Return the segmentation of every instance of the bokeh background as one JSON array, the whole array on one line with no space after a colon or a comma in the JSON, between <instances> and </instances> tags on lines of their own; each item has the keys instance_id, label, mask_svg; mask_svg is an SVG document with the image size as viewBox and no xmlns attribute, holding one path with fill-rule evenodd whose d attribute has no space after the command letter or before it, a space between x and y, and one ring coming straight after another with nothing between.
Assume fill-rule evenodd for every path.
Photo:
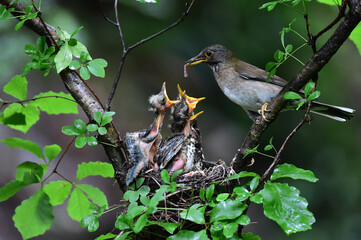
<instances>
[{"instance_id":1,"label":"bokeh background","mask_svg":"<svg viewBox=\"0 0 361 240\"><path fill-rule=\"evenodd\" d=\"M273 53L281 47L279 32L295 18L294 29L306 37L305 22L301 14L289 8L280 6L271 12L258 9L264 1L207 0L196 1L190 13L179 26L133 50L127 57L117 91L112 104L112 110L117 112L113 120L123 136L126 132L146 128L153 120L153 114L149 112L147 99L151 94L158 93L163 82L167 83L168 96L176 99L178 82L191 96L199 97L206 96L206 100L198 104L196 111L206 111L199 119L206 159L210 161L222 160L230 162L243 140L252 123L243 110L225 97L214 80L211 71L207 66L200 65L189 68L189 78L183 78L183 65L185 61L199 53L204 47L216 43L225 45L243 60L263 68L265 64L273 59ZM287 237L276 223L266 218L260 207L252 204L248 213L253 223L245 228L245 232L251 231L265 239L293 239L297 240L312 239L361 239L361 193L361 149L360 98L361 80L360 53L349 39L319 74L319 86L322 101L356 109L356 114L352 122L342 123L316 116L310 125L306 124L289 143L283 155L283 161L313 171L320 180L315 184L289 180L290 184L299 188L302 196L308 199L310 211L314 213L316 220L312 230ZM122 50L118 31L115 27L104 20L97 1L44 0L42 8L44 21L70 33L80 26L85 26L76 37L87 46L92 58L104 58L109 62L104 79L92 77L88 82L105 103L117 71ZM184 8L184 1L174 0L159 0L160 4L142 4L134 0L119 0L119 14L125 40L128 46L168 26L179 18ZM36 43L37 36L24 27L16 33L13 29L17 20L0 21L0 85L1 89L15 74L21 74L23 65L30 60L23 52L23 46L28 43ZM64 149L72 138L61 133L61 126L70 125L77 118L87 119L80 109L79 115L49 116L42 112L40 121L25 134L0 126L0 139L14 136L34 141L42 147L56 143ZM65 204L54 208L55 219L52 228L37 239L90 239L113 230L116 212L105 214L101 219L101 226L97 232L89 233L68 217ZM31 195L39 186L29 186L7 201L0 204L0 240L21 239L21 236L13 225L12 219L16 206ZM70 148L59 169L66 177L74 180L78 163L90 161L108 161L101 146L81 149ZM0 187L14 179L17 164L26 161L39 161L29 153L0 144ZM272 136L277 148L302 117L302 111L282 113L262 137L261 150ZM28 98L44 91L66 91L60 77L53 72L45 79L38 71L32 71L28 76L29 85ZM308 8L310 28L314 35L333 20L338 12L338 8L314 2ZM113 180L94 177L82 182L94 184L107 194L111 206L119 203L120 193ZM286 79L292 79L302 66L291 58L279 68L277 74ZM250 169L262 174L271 160L259 157ZM312 55L311 48L305 47L296 56L304 62ZM113 1L103 1L104 12L113 19ZM303 42L290 32L286 37L286 41L296 47ZM327 39L334 28L316 43L319 48ZM169 134L168 121L163 128L163 135ZM13 99L1 91L0 98L7 100Z\"/></svg>"}]
</instances>

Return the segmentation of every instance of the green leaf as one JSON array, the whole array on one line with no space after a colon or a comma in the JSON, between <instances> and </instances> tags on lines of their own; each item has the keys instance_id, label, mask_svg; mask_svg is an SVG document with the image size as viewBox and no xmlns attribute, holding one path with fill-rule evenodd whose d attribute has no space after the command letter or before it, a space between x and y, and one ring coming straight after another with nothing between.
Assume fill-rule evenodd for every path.
<instances>
[{"instance_id":1,"label":"green leaf","mask_svg":"<svg viewBox=\"0 0 361 240\"><path fill-rule=\"evenodd\" d=\"M47 169L47 165L27 161L22 163L17 166L16 176L16 180L22 182L27 185L40 182L45 173Z\"/></svg>"},{"instance_id":2,"label":"green leaf","mask_svg":"<svg viewBox=\"0 0 361 240\"><path fill-rule=\"evenodd\" d=\"M75 146L78 148L82 148L86 145L87 141L87 137L85 136L77 136L75 140Z\"/></svg>"},{"instance_id":3,"label":"green leaf","mask_svg":"<svg viewBox=\"0 0 361 240\"><path fill-rule=\"evenodd\" d=\"M294 233L311 229L311 225L316 221L312 213L307 210L307 200L299 196L299 190L287 184L267 182L261 192L263 199L264 212L265 216L277 222L281 227L287 235Z\"/></svg>"},{"instance_id":4,"label":"green leaf","mask_svg":"<svg viewBox=\"0 0 361 240\"><path fill-rule=\"evenodd\" d=\"M11 181L0 188L0 202L4 201L8 199L14 195L20 190L27 185L21 181Z\"/></svg>"},{"instance_id":5,"label":"green leaf","mask_svg":"<svg viewBox=\"0 0 361 240\"><path fill-rule=\"evenodd\" d=\"M273 2L268 2L263 4L259 9L262 9L267 8L267 11L272 11L276 5L277 5L278 1L271 1Z\"/></svg>"},{"instance_id":6,"label":"green leaf","mask_svg":"<svg viewBox=\"0 0 361 240\"><path fill-rule=\"evenodd\" d=\"M127 221L125 217L126 216L122 214L121 216L120 214L115 223L115 228L119 229L120 230L125 230L130 228L130 226L129 226Z\"/></svg>"},{"instance_id":7,"label":"green leaf","mask_svg":"<svg viewBox=\"0 0 361 240\"><path fill-rule=\"evenodd\" d=\"M304 90L305 97L308 97L310 93L311 93L315 86L315 83L311 81L312 82L308 82L305 87Z\"/></svg>"},{"instance_id":8,"label":"green leaf","mask_svg":"<svg viewBox=\"0 0 361 240\"><path fill-rule=\"evenodd\" d=\"M87 49L81 42L77 41L77 44L74 46L69 46L69 48L73 56L77 58L80 58L83 63L87 60L91 60L92 59L89 54ZM83 57L82 55L83 53Z\"/></svg>"},{"instance_id":9,"label":"green leaf","mask_svg":"<svg viewBox=\"0 0 361 240\"><path fill-rule=\"evenodd\" d=\"M99 127L98 129L98 133L101 135L103 135L107 134L107 129L104 127Z\"/></svg>"},{"instance_id":10,"label":"green leaf","mask_svg":"<svg viewBox=\"0 0 361 240\"><path fill-rule=\"evenodd\" d=\"M38 52L44 53L46 44L45 38L44 36L40 36L37 40L37 49L40 51Z\"/></svg>"},{"instance_id":11,"label":"green leaf","mask_svg":"<svg viewBox=\"0 0 361 240\"><path fill-rule=\"evenodd\" d=\"M182 230L175 235L173 235L167 238L167 240L201 240L199 239L205 240L209 240L206 230L202 230L198 232L191 231L187 230Z\"/></svg>"},{"instance_id":12,"label":"green leaf","mask_svg":"<svg viewBox=\"0 0 361 240\"><path fill-rule=\"evenodd\" d=\"M23 19L25 20L22 20L16 24L14 29L17 31L21 28L27 19Z\"/></svg>"},{"instance_id":13,"label":"green leaf","mask_svg":"<svg viewBox=\"0 0 361 240\"><path fill-rule=\"evenodd\" d=\"M169 185L170 181L170 178L167 170L165 169L164 168L161 172L161 176L162 180L164 183L168 183Z\"/></svg>"},{"instance_id":14,"label":"green leaf","mask_svg":"<svg viewBox=\"0 0 361 240\"><path fill-rule=\"evenodd\" d=\"M361 53L361 23L359 23L353 30L350 35L349 38L353 41L357 48L359 52L360 55ZM327 0L323 0L325 1Z\"/></svg>"},{"instance_id":15,"label":"green leaf","mask_svg":"<svg viewBox=\"0 0 361 240\"><path fill-rule=\"evenodd\" d=\"M146 214L144 214L140 216L136 222L134 226L134 233L137 234L142 231L142 229L146 226L148 219L148 215Z\"/></svg>"},{"instance_id":16,"label":"green leaf","mask_svg":"<svg viewBox=\"0 0 361 240\"><path fill-rule=\"evenodd\" d=\"M241 225L245 225L243 226L250 224L250 218L246 215L241 215L240 217L235 220L235 222Z\"/></svg>"},{"instance_id":17,"label":"green leaf","mask_svg":"<svg viewBox=\"0 0 361 240\"><path fill-rule=\"evenodd\" d=\"M145 185L143 186L141 186L138 190L137 192L140 194L138 195L145 196L150 192L150 187Z\"/></svg>"},{"instance_id":18,"label":"green leaf","mask_svg":"<svg viewBox=\"0 0 361 240\"><path fill-rule=\"evenodd\" d=\"M51 145L48 145L44 147L44 151L45 155L49 162L53 160L61 151L61 147L59 145L55 144Z\"/></svg>"},{"instance_id":19,"label":"green leaf","mask_svg":"<svg viewBox=\"0 0 361 240\"><path fill-rule=\"evenodd\" d=\"M137 206L131 207L129 206L127 211L126 216L128 219L133 219L143 212L144 210L145 212L146 206L140 205L141 206Z\"/></svg>"},{"instance_id":20,"label":"green leaf","mask_svg":"<svg viewBox=\"0 0 361 240\"><path fill-rule=\"evenodd\" d=\"M44 192L49 196L50 202L51 205L54 206L62 204L69 195L71 191L72 185L70 182L62 181L54 181L47 184L44 187Z\"/></svg>"},{"instance_id":21,"label":"green leaf","mask_svg":"<svg viewBox=\"0 0 361 240\"><path fill-rule=\"evenodd\" d=\"M78 129L81 131L79 132L86 133L87 129L86 125L83 120L79 119L75 119L77 120L74 120L74 126Z\"/></svg>"},{"instance_id":22,"label":"green leaf","mask_svg":"<svg viewBox=\"0 0 361 240\"><path fill-rule=\"evenodd\" d=\"M250 197L250 201L251 201L257 204L261 204L262 202L262 196L259 192L255 194Z\"/></svg>"},{"instance_id":23,"label":"green leaf","mask_svg":"<svg viewBox=\"0 0 361 240\"><path fill-rule=\"evenodd\" d=\"M27 95L27 83L28 85L27 79L23 76L19 75L17 75L13 77L12 80L3 87L3 91L8 94L20 100L25 100Z\"/></svg>"},{"instance_id":24,"label":"green leaf","mask_svg":"<svg viewBox=\"0 0 361 240\"><path fill-rule=\"evenodd\" d=\"M92 232L96 231L99 227L99 221L97 217L93 215L88 215L81 219L81 225L83 228L87 227L89 232Z\"/></svg>"},{"instance_id":25,"label":"green leaf","mask_svg":"<svg viewBox=\"0 0 361 240\"><path fill-rule=\"evenodd\" d=\"M78 60L72 60L70 64L69 63L69 67L71 70L75 70L81 67L81 62Z\"/></svg>"},{"instance_id":26,"label":"green leaf","mask_svg":"<svg viewBox=\"0 0 361 240\"><path fill-rule=\"evenodd\" d=\"M66 135L82 135L82 132L77 128L73 125L69 126L66 126L62 127L62 132Z\"/></svg>"},{"instance_id":27,"label":"green leaf","mask_svg":"<svg viewBox=\"0 0 361 240\"><path fill-rule=\"evenodd\" d=\"M95 121L100 125L101 124L102 116L102 112L100 111L98 111L94 113L94 117L93 115Z\"/></svg>"},{"instance_id":28,"label":"green leaf","mask_svg":"<svg viewBox=\"0 0 361 240\"><path fill-rule=\"evenodd\" d=\"M250 233L243 233L241 234L242 238L242 240L260 240L262 239L258 236L253 234L254 233L248 232Z\"/></svg>"},{"instance_id":29,"label":"green leaf","mask_svg":"<svg viewBox=\"0 0 361 240\"><path fill-rule=\"evenodd\" d=\"M128 201L132 203L132 202L136 202L139 198L139 194L140 195L138 191L135 191L129 190L125 192L123 196L124 200Z\"/></svg>"},{"instance_id":30,"label":"green leaf","mask_svg":"<svg viewBox=\"0 0 361 240\"><path fill-rule=\"evenodd\" d=\"M148 221L149 224L155 224L162 227L171 234L173 234L176 229L177 229L179 225L180 227L180 223L176 223L160 222L150 222Z\"/></svg>"},{"instance_id":31,"label":"green leaf","mask_svg":"<svg viewBox=\"0 0 361 240\"><path fill-rule=\"evenodd\" d=\"M87 139L87 144L90 146L96 146L98 143L97 139L93 136L88 136Z\"/></svg>"},{"instance_id":32,"label":"green leaf","mask_svg":"<svg viewBox=\"0 0 361 240\"><path fill-rule=\"evenodd\" d=\"M298 104L297 108L296 109L296 110L300 110L298 109L303 106L307 101L308 100L302 99Z\"/></svg>"},{"instance_id":33,"label":"green leaf","mask_svg":"<svg viewBox=\"0 0 361 240\"><path fill-rule=\"evenodd\" d=\"M290 91L288 93L287 91L284 95L284 99L302 99L302 97L297 93Z\"/></svg>"},{"instance_id":34,"label":"green leaf","mask_svg":"<svg viewBox=\"0 0 361 240\"><path fill-rule=\"evenodd\" d=\"M141 187L145 180L145 178L139 178L136 180L136 184L135 184L137 189Z\"/></svg>"},{"instance_id":35,"label":"green leaf","mask_svg":"<svg viewBox=\"0 0 361 240\"><path fill-rule=\"evenodd\" d=\"M44 160L44 156L42 152L42 150L37 144L33 142L28 140L24 140L19 138L11 137L12 138L8 138L0 140L0 141L8 146L13 148L17 148L25 150Z\"/></svg>"},{"instance_id":36,"label":"green leaf","mask_svg":"<svg viewBox=\"0 0 361 240\"><path fill-rule=\"evenodd\" d=\"M184 210L184 211L180 213L181 218L194 222L198 224L205 224L205 218L204 216L205 206L203 207L199 207L202 205L198 204L193 204L188 210Z\"/></svg>"},{"instance_id":37,"label":"green leaf","mask_svg":"<svg viewBox=\"0 0 361 240\"><path fill-rule=\"evenodd\" d=\"M112 165L108 163L104 162L100 162L98 161L96 162L92 162L84 163L84 162L78 165L77 176L77 180L80 180L86 177L91 176L96 176L96 175L104 177L109 177L113 178L114 176L114 169Z\"/></svg>"},{"instance_id":38,"label":"green leaf","mask_svg":"<svg viewBox=\"0 0 361 240\"><path fill-rule=\"evenodd\" d=\"M90 76L90 71L88 70L89 69L83 66L82 65L79 72L81 76L84 80L89 80L91 75Z\"/></svg>"},{"instance_id":39,"label":"green leaf","mask_svg":"<svg viewBox=\"0 0 361 240\"><path fill-rule=\"evenodd\" d=\"M257 176L253 178L250 184L250 187L251 191L255 190L258 186L260 178L260 177Z\"/></svg>"},{"instance_id":40,"label":"green leaf","mask_svg":"<svg viewBox=\"0 0 361 240\"><path fill-rule=\"evenodd\" d=\"M91 203L86 196L80 189L76 188L75 187L68 201L67 210L69 215L73 220L80 221L84 217L91 214L90 207L92 205Z\"/></svg>"},{"instance_id":41,"label":"green leaf","mask_svg":"<svg viewBox=\"0 0 361 240\"><path fill-rule=\"evenodd\" d=\"M16 227L19 231L24 239L28 239L37 236L41 235L51 227L54 217L52 213L53 208L49 202L49 197L40 189L32 196L28 199L23 201L16 209L13 218Z\"/></svg>"},{"instance_id":42,"label":"green leaf","mask_svg":"<svg viewBox=\"0 0 361 240\"><path fill-rule=\"evenodd\" d=\"M97 131L99 127L97 126L99 125L94 124L90 124L88 125L87 126L87 130L91 132Z\"/></svg>"},{"instance_id":43,"label":"green leaf","mask_svg":"<svg viewBox=\"0 0 361 240\"><path fill-rule=\"evenodd\" d=\"M74 100L71 94L66 94L62 92L58 92L58 93L52 91L48 91L48 92L41 93L35 96L34 97L34 101L36 104L40 109L48 114L78 114L78 111L77 104Z\"/></svg>"},{"instance_id":44,"label":"green leaf","mask_svg":"<svg viewBox=\"0 0 361 240\"><path fill-rule=\"evenodd\" d=\"M222 201L226 200L229 196L231 194L227 193L221 193L217 195L216 200L218 201Z\"/></svg>"},{"instance_id":45,"label":"green leaf","mask_svg":"<svg viewBox=\"0 0 361 240\"><path fill-rule=\"evenodd\" d=\"M69 46L72 47L76 46L78 42L77 39L73 38L70 38L68 42Z\"/></svg>"},{"instance_id":46,"label":"green leaf","mask_svg":"<svg viewBox=\"0 0 361 240\"><path fill-rule=\"evenodd\" d=\"M96 65L102 67L102 68L107 67L108 64L106 60L100 58L98 59L91 60L88 64L94 66Z\"/></svg>"},{"instance_id":47,"label":"green leaf","mask_svg":"<svg viewBox=\"0 0 361 240\"><path fill-rule=\"evenodd\" d=\"M254 177L259 176L259 175L253 172L241 171L241 172L233 174L228 178L227 177L226 181L234 180L245 177Z\"/></svg>"},{"instance_id":48,"label":"green leaf","mask_svg":"<svg viewBox=\"0 0 361 240\"><path fill-rule=\"evenodd\" d=\"M318 180L315 176L313 172L309 170L305 170L297 167L291 164L281 164L276 167L272 175L271 176L271 181L281 178L289 177L290 178L297 180L299 179L304 180L311 182L317 182Z\"/></svg>"},{"instance_id":49,"label":"green leaf","mask_svg":"<svg viewBox=\"0 0 361 240\"><path fill-rule=\"evenodd\" d=\"M210 201L214 193L215 187L215 186L216 185L212 184L206 189L206 197L207 201Z\"/></svg>"},{"instance_id":50,"label":"green leaf","mask_svg":"<svg viewBox=\"0 0 361 240\"><path fill-rule=\"evenodd\" d=\"M170 181L173 182L176 177L184 171L181 169L177 171L172 174Z\"/></svg>"},{"instance_id":51,"label":"green leaf","mask_svg":"<svg viewBox=\"0 0 361 240\"><path fill-rule=\"evenodd\" d=\"M316 91L312 92L308 97L307 100L314 100L320 97L321 94L320 91Z\"/></svg>"},{"instance_id":52,"label":"green leaf","mask_svg":"<svg viewBox=\"0 0 361 240\"><path fill-rule=\"evenodd\" d=\"M23 132L26 133L30 128L32 126L39 120L40 111L37 106L33 103L30 102L27 104L22 105L18 103L14 103L10 105L5 109L3 113L0 113L0 122L5 125L9 126L9 127ZM25 122L25 124L21 123Z\"/></svg>"},{"instance_id":53,"label":"green leaf","mask_svg":"<svg viewBox=\"0 0 361 240\"><path fill-rule=\"evenodd\" d=\"M67 68L72 60L72 52L69 48L69 45L66 41L61 47L59 51L56 55L54 59L54 61L56 65L57 73L59 73L66 68Z\"/></svg>"},{"instance_id":54,"label":"green leaf","mask_svg":"<svg viewBox=\"0 0 361 240\"><path fill-rule=\"evenodd\" d=\"M103 240L114 239L118 236L112 233L108 233L106 234L101 235L98 237L94 239L97 240ZM132 232L126 232L128 233L123 233L122 237L123 236L127 234L129 234ZM121 239L116 239L119 240Z\"/></svg>"},{"instance_id":55,"label":"green leaf","mask_svg":"<svg viewBox=\"0 0 361 240\"><path fill-rule=\"evenodd\" d=\"M341 4L341 0L316 0L321 3L330 5L335 6L340 6Z\"/></svg>"},{"instance_id":56,"label":"green leaf","mask_svg":"<svg viewBox=\"0 0 361 240\"><path fill-rule=\"evenodd\" d=\"M240 216L242 213L247 207L247 205L239 201L235 200L228 199L228 200L220 202L221 203L216 204L212 210L208 212L210 215L210 221L211 223L215 221L225 220L230 219L234 219Z\"/></svg>"},{"instance_id":57,"label":"green leaf","mask_svg":"<svg viewBox=\"0 0 361 240\"><path fill-rule=\"evenodd\" d=\"M205 202L206 201L205 196L205 192L203 188L200 188L200 190L199 195L201 200Z\"/></svg>"},{"instance_id":58,"label":"green leaf","mask_svg":"<svg viewBox=\"0 0 361 240\"><path fill-rule=\"evenodd\" d=\"M70 38L71 38L79 32L79 31L85 27L81 26L75 30L71 35Z\"/></svg>"},{"instance_id":59,"label":"green leaf","mask_svg":"<svg viewBox=\"0 0 361 240\"><path fill-rule=\"evenodd\" d=\"M226 224L223 230L223 235L227 238L228 238L232 237L234 233L236 233L238 226L239 225L235 222L231 222L227 224Z\"/></svg>"},{"instance_id":60,"label":"green leaf","mask_svg":"<svg viewBox=\"0 0 361 240\"><path fill-rule=\"evenodd\" d=\"M250 195L249 191L244 187L242 186L240 187L235 187L233 190L233 191L237 196L237 200L239 201L243 201L247 199Z\"/></svg>"},{"instance_id":61,"label":"green leaf","mask_svg":"<svg viewBox=\"0 0 361 240\"><path fill-rule=\"evenodd\" d=\"M105 207L105 209L108 209L108 202L106 197L104 193L99 189L91 185L90 185L81 184L76 186L83 190L92 202L97 205L101 207Z\"/></svg>"}]
</instances>

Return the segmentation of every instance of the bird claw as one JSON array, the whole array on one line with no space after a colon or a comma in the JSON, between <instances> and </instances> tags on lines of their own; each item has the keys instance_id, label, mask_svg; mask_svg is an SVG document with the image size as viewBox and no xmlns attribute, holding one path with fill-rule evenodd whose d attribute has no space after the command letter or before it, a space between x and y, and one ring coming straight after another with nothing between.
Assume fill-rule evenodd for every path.
<instances>
[{"instance_id":1,"label":"bird claw","mask_svg":"<svg viewBox=\"0 0 361 240\"><path fill-rule=\"evenodd\" d=\"M264 113L271 110L267 109L267 108L269 104L268 102L265 102L262 106L260 110L258 110L258 113L261 114L262 118L266 121L269 122L269 121L266 117Z\"/></svg>"}]
</instances>

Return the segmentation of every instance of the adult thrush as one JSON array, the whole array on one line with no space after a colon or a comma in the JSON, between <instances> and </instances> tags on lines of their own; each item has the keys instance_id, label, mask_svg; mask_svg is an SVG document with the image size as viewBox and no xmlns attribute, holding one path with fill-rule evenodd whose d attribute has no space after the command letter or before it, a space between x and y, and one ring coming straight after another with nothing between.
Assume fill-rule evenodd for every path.
<instances>
[{"instance_id":1,"label":"adult thrush","mask_svg":"<svg viewBox=\"0 0 361 240\"><path fill-rule=\"evenodd\" d=\"M261 109L264 109L265 104L270 103L273 99L288 82L277 76L273 76L267 81L268 72L250 64L237 59L232 52L223 46L216 44L203 49L197 56L188 60L185 65L185 77L187 74L187 66L196 65L200 63L206 63L212 70L215 78L219 86L225 95L231 100L242 107L253 121L259 116ZM313 101L311 111L317 114L331 118L343 122L352 118L355 110L345 107L340 107ZM296 109L300 100L291 100L283 110Z\"/></svg>"},{"instance_id":2,"label":"adult thrush","mask_svg":"<svg viewBox=\"0 0 361 240\"><path fill-rule=\"evenodd\" d=\"M161 136L160 132L165 115L168 110L179 101L173 101L169 100L166 92L165 83L163 83L162 88L159 94L153 95L148 99L151 105L150 110L156 114L156 118L149 128L138 132L127 133L125 137L125 141L129 157L129 163L131 166L127 173L126 180L127 186L138 176L140 172L144 171L149 166L157 171L158 167L154 160L155 155L158 147L161 141Z\"/></svg>"},{"instance_id":3,"label":"adult thrush","mask_svg":"<svg viewBox=\"0 0 361 240\"><path fill-rule=\"evenodd\" d=\"M195 107L198 102L205 98L200 98L200 100L193 98L194 102L190 103L187 100L185 93L183 93L181 100L174 106L173 115L173 121L171 126L172 136L166 138L159 148L157 153L156 160L160 167L160 169L166 169L170 172L174 172L182 169L186 172L197 170L201 170L202 166L202 160L199 156L196 146L197 140L192 133L192 124L195 119L201 112L192 116Z\"/></svg>"}]
</instances>

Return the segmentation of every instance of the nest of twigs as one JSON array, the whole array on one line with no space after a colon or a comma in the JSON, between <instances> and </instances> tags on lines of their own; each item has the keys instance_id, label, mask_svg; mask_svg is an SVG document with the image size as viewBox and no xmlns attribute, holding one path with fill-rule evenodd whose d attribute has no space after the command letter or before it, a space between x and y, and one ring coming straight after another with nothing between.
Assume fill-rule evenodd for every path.
<instances>
[{"instance_id":1,"label":"nest of twigs","mask_svg":"<svg viewBox=\"0 0 361 240\"><path fill-rule=\"evenodd\" d=\"M227 192L229 187L229 182L225 181L231 174L231 168L225 165L224 161L220 161L216 164L211 164L205 169L203 171L187 173L178 176L174 179L179 187L172 193L168 193L165 197L165 201L160 202L158 206L158 210L153 214L149 216L149 220L153 221L175 223L182 223L182 230L187 230L198 231L204 229L204 226L188 221L186 221L179 216L182 211L173 209L189 209L190 206L198 203L203 204L203 200L198 196L201 188L205 189L213 183L215 182L224 188L224 192ZM171 234L159 226L154 225L148 227L142 233L137 235L136 239L163 239ZM141 177L145 178L144 184L150 187L152 192L151 197L154 193L160 186L164 184L161 177L160 172L154 171L145 172ZM166 210L159 210L159 208L163 208Z\"/></svg>"}]
</instances>

